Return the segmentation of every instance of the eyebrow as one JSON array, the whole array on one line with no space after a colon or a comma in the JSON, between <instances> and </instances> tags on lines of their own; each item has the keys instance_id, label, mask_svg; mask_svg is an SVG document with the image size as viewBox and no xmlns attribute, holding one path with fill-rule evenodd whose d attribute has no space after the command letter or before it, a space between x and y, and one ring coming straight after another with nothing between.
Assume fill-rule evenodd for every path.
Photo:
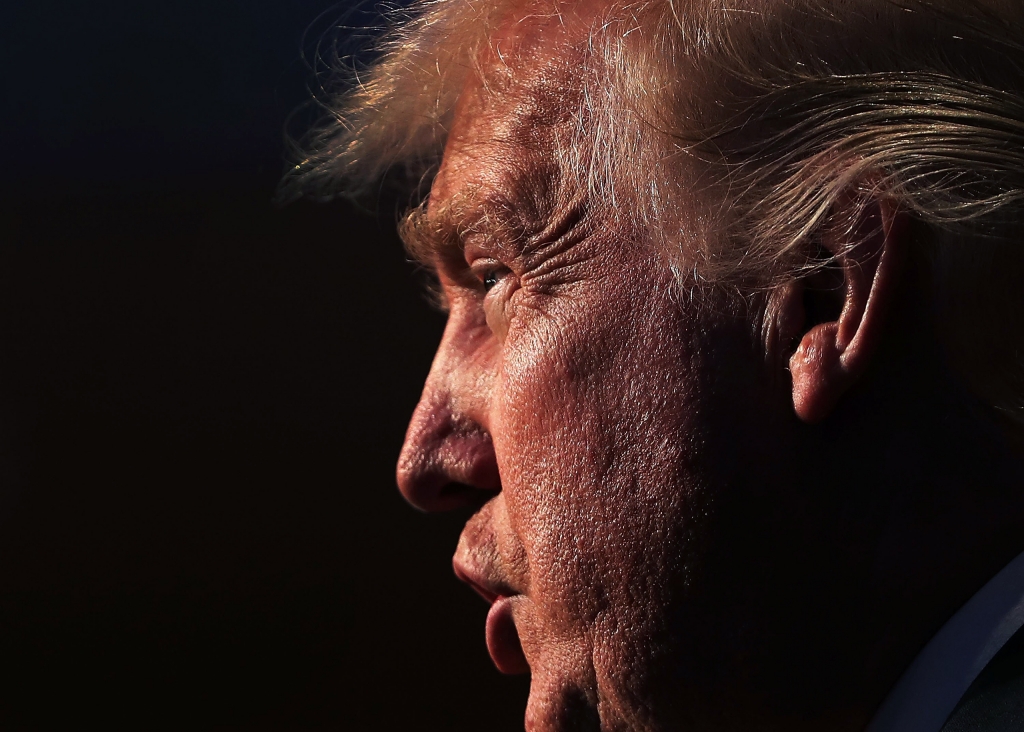
<instances>
[{"instance_id":1,"label":"eyebrow","mask_svg":"<svg viewBox=\"0 0 1024 732\"><path fill-rule=\"evenodd\" d=\"M399 224L398 233L406 251L415 262L432 272L436 272L438 256L446 256L461 255L463 244L450 212L446 206L440 214L430 217L425 203L411 210Z\"/></svg>"},{"instance_id":2,"label":"eyebrow","mask_svg":"<svg viewBox=\"0 0 1024 732\"><path fill-rule=\"evenodd\" d=\"M439 260L462 258L467 236L486 231L487 235L511 242L522 238L526 228L523 219L524 207L500 194L491 196L466 198L462 197L430 210L423 204L411 210L399 224L399 235L409 256L419 264L432 272L436 272Z\"/></svg>"}]
</instances>

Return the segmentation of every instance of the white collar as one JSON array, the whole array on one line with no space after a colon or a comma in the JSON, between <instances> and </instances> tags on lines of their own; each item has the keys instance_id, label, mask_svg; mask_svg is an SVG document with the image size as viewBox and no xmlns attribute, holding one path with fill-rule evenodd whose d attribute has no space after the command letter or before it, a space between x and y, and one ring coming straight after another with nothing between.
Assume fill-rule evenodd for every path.
<instances>
[{"instance_id":1,"label":"white collar","mask_svg":"<svg viewBox=\"0 0 1024 732\"><path fill-rule=\"evenodd\" d=\"M975 594L939 631L915 658L880 707L866 732L940 732L946 720L973 681L998 651L1024 623L1024 552L1013 560Z\"/></svg>"}]
</instances>

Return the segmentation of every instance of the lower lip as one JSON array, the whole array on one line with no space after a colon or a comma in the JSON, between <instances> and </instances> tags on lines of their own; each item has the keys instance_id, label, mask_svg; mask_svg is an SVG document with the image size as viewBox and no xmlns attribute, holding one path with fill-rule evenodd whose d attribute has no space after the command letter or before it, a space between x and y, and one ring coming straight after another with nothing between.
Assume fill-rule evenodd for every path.
<instances>
[{"instance_id":1,"label":"lower lip","mask_svg":"<svg viewBox=\"0 0 1024 732\"><path fill-rule=\"evenodd\" d=\"M513 619L511 598L499 595L493 603L486 619L486 642L489 653L497 669L504 674L520 674L529 672L529 666L523 653L519 636Z\"/></svg>"}]
</instances>

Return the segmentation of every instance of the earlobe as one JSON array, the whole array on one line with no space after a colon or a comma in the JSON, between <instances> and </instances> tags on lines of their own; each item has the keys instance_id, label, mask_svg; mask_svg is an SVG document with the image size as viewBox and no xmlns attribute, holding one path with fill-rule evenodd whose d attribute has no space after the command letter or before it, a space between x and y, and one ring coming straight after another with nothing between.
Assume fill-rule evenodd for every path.
<instances>
[{"instance_id":1,"label":"earlobe","mask_svg":"<svg viewBox=\"0 0 1024 732\"><path fill-rule=\"evenodd\" d=\"M799 418L808 423L819 422L830 413L842 395L853 383L852 375L844 366L838 338L838 323L832 322L813 327L802 338L789 363L792 380L794 410Z\"/></svg>"},{"instance_id":2,"label":"earlobe","mask_svg":"<svg viewBox=\"0 0 1024 732\"><path fill-rule=\"evenodd\" d=\"M895 304L908 252L907 216L890 199L879 199L858 206L855 224L838 232L834 230L823 233L821 244L833 257L842 275L842 284L835 293L838 314L822 322L805 322L795 329L800 333L790 342L799 340L789 362L795 413L801 419L810 423L820 422L833 410L845 392L856 383L874 357ZM792 297L804 297L810 282L796 282ZM790 305L789 313L803 313L803 306Z\"/></svg>"}]
</instances>

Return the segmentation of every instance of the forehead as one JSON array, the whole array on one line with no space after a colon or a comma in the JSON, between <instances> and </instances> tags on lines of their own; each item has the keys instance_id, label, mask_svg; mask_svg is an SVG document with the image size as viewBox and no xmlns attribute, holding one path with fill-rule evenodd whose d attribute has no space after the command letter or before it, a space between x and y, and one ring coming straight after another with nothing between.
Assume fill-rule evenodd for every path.
<instances>
[{"instance_id":1,"label":"forehead","mask_svg":"<svg viewBox=\"0 0 1024 732\"><path fill-rule=\"evenodd\" d=\"M648 55L630 55L644 45L643 34L658 35L665 8L659 4L597 1L559 4L553 0L532 0L507 12L473 54L472 69L459 95L440 168L434 178L421 226L409 248L417 259L431 267L438 247L458 249L467 235L486 228L490 232L542 235L544 223L582 217L592 224L610 216L635 229L648 228L644 217L654 184L671 166L673 195L690 195L693 186L684 185L691 173L685 161L664 153L665 142L649 124L643 95L654 95L660 81L647 73ZM645 87L638 96L614 73L630 63L631 80ZM692 220L682 234L671 228L673 238L698 236ZM689 13L699 4L696 0L681 0L679 12ZM612 50L626 54L612 60Z\"/></svg>"},{"instance_id":2,"label":"forehead","mask_svg":"<svg viewBox=\"0 0 1024 732\"><path fill-rule=\"evenodd\" d=\"M524 4L509 12L476 53L473 71L460 94L442 162L431 191L430 205L438 209L442 203L450 206L482 192L507 188L513 179L532 178L535 186L553 162L552 149L559 131L583 126L585 71L590 65L588 42L591 15L602 2L583 2L562 8L549 0Z\"/></svg>"}]
</instances>

